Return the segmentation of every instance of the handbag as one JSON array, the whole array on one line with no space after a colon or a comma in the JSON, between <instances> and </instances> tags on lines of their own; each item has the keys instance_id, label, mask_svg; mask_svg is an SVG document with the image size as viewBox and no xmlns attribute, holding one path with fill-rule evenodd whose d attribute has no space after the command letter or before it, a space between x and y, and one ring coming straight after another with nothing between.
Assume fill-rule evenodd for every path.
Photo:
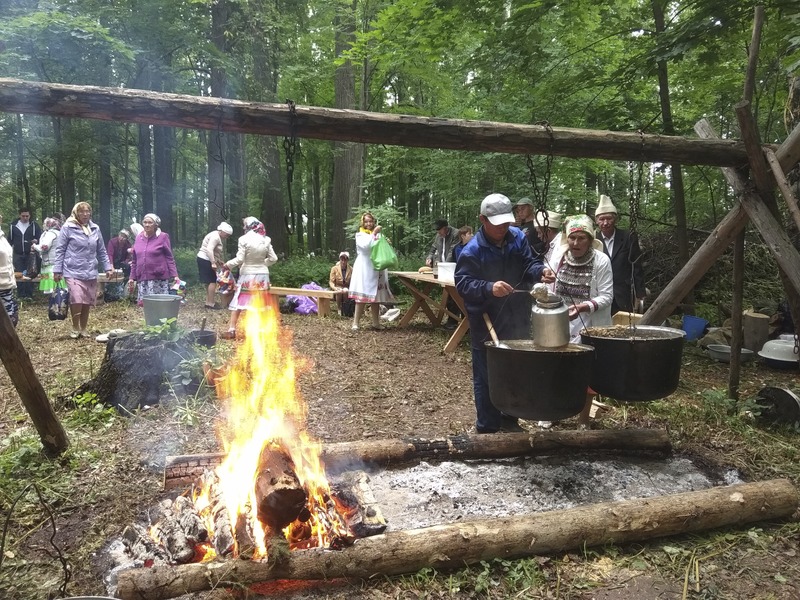
<instances>
[{"instance_id":1,"label":"handbag","mask_svg":"<svg viewBox=\"0 0 800 600\"><path fill-rule=\"evenodd\" d=\"M371 249L371 261L375 269L379 271L386 269L394 269L399 266L399 262L395 252L384 236L380 236Z\"/></svg>"},{"instance_id":2,"label":"handbag","mask_svg":"<svg viewBox=\"0 0 800 600\"><path fill-rule=\"evenodd\" d=\"M38 276L40 272L40 260L39 256L37 252L32 249L27 256L26 263L25 275L32 279Z\"/></svg>"},{"instance_id":3,"label":"handbag","mask_svg":"<svg viewBox=\"0 0 800 600\"><path fill-rule=\"evenodd\" d=\"M69 310L69 292L63 279L55 283L56 286L49 298L48 313L49 320L66 320Z\"/></svg>"}]
</instances>

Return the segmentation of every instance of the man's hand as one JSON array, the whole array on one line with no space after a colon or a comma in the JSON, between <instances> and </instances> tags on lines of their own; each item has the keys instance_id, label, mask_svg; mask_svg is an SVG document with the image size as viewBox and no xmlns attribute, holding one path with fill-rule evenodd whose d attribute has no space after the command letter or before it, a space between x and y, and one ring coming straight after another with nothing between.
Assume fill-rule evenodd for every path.
<instances>
[{"instance_id":1,"label":"man's hand","mask_svg":"<svg viewBox=\"0 0 800 600\"><path fill-rule=\"evenodd\" d=\"M508 295L513 292L514 288L509 284L503 281L498 281L493 283L492 290L492 294L496 297L504 297Z\"/></svg>"},{"instance_id":2,"label":"man's hand","mask_svg":"<svg viewBox=\"0 0 800 600\"><path fill-rule=\"evenodd\" d=\"M106 270L105 273L106 279L109 280L113 279L114 275L114 270L112 269L110 270Z\"/></svg>"},{"instance_id":3,"label":"man's hand","mask_svg":"<svg viewBox=\"0 0 800 600\"><path fill-rule=\"evenodd\" d=\"M429 258L427 258L425 263L427 267L431 267L432 265L432 260Z\"/></svg>"},{"instance_id":4,"label":"man's hand","mask_svg":"<svg viewBox=\"0 0 800 600\"><path fill-rule=\"evenodd\" d=\"M545 283L553 283L555 280L555 273L549 268L544 268L543 273L542 271L541 281Z\"/></svg>"},{"instance_id":5,"label":"man's hand","mask_svg":"<svg viewBox=\"0 0 800 600\"><path fill-rule=\"evenodd\" d=\"M60 273L54 273L53 276L55 282L58 282L62 280L62 274Z\"/></svg>"}]
</instances>

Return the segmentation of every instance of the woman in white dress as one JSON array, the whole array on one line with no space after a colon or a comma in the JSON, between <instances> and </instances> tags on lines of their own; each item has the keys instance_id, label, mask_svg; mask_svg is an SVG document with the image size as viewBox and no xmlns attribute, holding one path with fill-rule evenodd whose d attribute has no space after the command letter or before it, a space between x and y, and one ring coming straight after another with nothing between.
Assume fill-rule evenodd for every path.
<instances>
[{"instance_id":1,"label":"woman in white dress","mask_svg":"<svg viewBox=\"0 0 800 600\"><path fill-rule=\"evenodd\" d=\"M381 235L381 226L377 224L375 217L367 211L361 217L359 229L355 236L357 256L354 264L351 282L348 296L356 302L354 320L352 326L353 331L359 329L359 322L363 314L365 305L370 304L372 325L373 329L381 329L379 307L379 303L394 303L395 300L389 288L388 275L387 270L377 271L371 261L371 249Z\"/></svg>"}]
</instances>

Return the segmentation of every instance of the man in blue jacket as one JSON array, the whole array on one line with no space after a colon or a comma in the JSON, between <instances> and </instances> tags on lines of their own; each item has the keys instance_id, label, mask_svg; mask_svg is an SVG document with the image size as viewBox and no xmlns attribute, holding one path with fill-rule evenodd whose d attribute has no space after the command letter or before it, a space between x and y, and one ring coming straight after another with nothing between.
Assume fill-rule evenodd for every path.
<instances>
[{"instance_id":1,"label":"man in blue jacket","mask_svg":"<svg viewBox=\"0 0 800 600\"><path fill-rule=\"evenodd\" d=\"M33 244L38 243L42 233L41 227L36 222L32 221L30 209L24 208L19 211L19 218L13 221L10 226L9 241L13 249L13 261L15 271L21 272L26 271ZM34 286L31 282L23 281L18 283L17 290L18 297L22 299L32 299Z\"/></svg>"},{"instance_id":2,"label":"man in blue jacket","mask_svg":"<svg viewBox=\"0 0 800 600\"><path fill-rule=\"evenodd\" d=\"M539 281L552 282L555 274L548 268L544 268L540 257L534 257L525 234L516 227L509 227L514 221L511 202L506 196L494 193L482 200L479 218L482 226L459 255L455 275L456 288L463 299L470 325L474 393L477 416L476 429L478 433L493 433L501 431L522 431L516 418L504 415L492 404L489 393L487 360L484 342L491 338L483 315L488 315L500 340L530 338L532 299L529 293L514 293L515 289L528 291Z\"/></svg>"}]
</instances>

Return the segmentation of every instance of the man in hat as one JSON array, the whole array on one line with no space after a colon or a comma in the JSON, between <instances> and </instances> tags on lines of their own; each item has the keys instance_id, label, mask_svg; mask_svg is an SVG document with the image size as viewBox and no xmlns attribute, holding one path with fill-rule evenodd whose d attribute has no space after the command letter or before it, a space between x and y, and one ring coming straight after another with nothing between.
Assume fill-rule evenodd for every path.
<instances>
[{"instance_id":1,"label":"man in hat","mask_svg":"<svg viewBox=\"0 0 800 600\"><path fill-rule=\"evenodd\" d=\"M426 258L426 266L434 268L438 262L451 262L453 248L459 243L460 239L457 229L449 225L447 220L440 219L435 222L434 227L436 233L429 252Z\"/></svg>"},{"instance_id":2,"label":"man in hat","mask_svg":"<svg viewBox=\"0 0 800 600\"><path fill-rule=\"evenodd\" d=\"M600 231L599 238L603 245L603 250L611 261L613 276L613 286L614 296L611 309L612 315L620 311L633 312L635 297L637 306L644 302L645 292L644 278L641 259L641 251L637 238L628 231L620 229L616 227L618 216L617 210L609 197L601 194L599 203L595 212L595 221Z\"/></svg>"},{"instance_id":3,"label":"man in hat","mask_svg":"<svg viewBox=\"0 0 800 600\"><path fill-rule=\"evenodd\" d=\"M500 340L522 339L530 337L532 299L529 293L514 293L518 291L528 292L537 281L553 282L554 278L552 270L544 267L540 257L535 257L524 234L518 229L509 227L515 221L510 200L504 195L495 193L487 196L481 203L479 219L482 225L475 236L464 248L458 260L455 275L456 288L463 299L470 325L474 393L477 416L475 429L479 433L491 433L501 431L522 431L516 418L504 415L492 404L489 390L487 356L484 342L491 340L485 314Z\"/></svg>"},{"instance_id":4,"label":"man in hat","mask_svg":"<svg viewBox=\"0 0 800 600\"><path fill-rule=\"evenodd\" d=\"M344 314L343 309L343 303L347 298L352 276L352 267L349 263L350 254L346 250L339 253L339 261L331 269L329 277L329 288L336 293L335 299L341 316L353 316L353 314Z\"/></svg>"},{"instance_id":5,"label":"man in hat","mask_svg":"<svg viewBox=\"0 0 800 600\"><path fill-rule=\"evenodd\" d=\"M523 197L514 205L513 209L515 220L515 225L521 229L525 233L528 238L529 243L535 254L542 254L545 249L545 244L540 238L537 229L534 217L534 210L533 201L527 197Z\"/></svg>"},{"instance_id":6,"label":"man in hat","mask_svg":"<svg viewBox=\"0 0 800 600\"><path fill-rule=\"evenodd\" d=\"M563 215L549 211L539 211L535 218L536 232L543 245L543 259L546 266L551 266L550 262L554 249L560 245L562 237L561 231Z\"/></svg>"}]
</instances>

